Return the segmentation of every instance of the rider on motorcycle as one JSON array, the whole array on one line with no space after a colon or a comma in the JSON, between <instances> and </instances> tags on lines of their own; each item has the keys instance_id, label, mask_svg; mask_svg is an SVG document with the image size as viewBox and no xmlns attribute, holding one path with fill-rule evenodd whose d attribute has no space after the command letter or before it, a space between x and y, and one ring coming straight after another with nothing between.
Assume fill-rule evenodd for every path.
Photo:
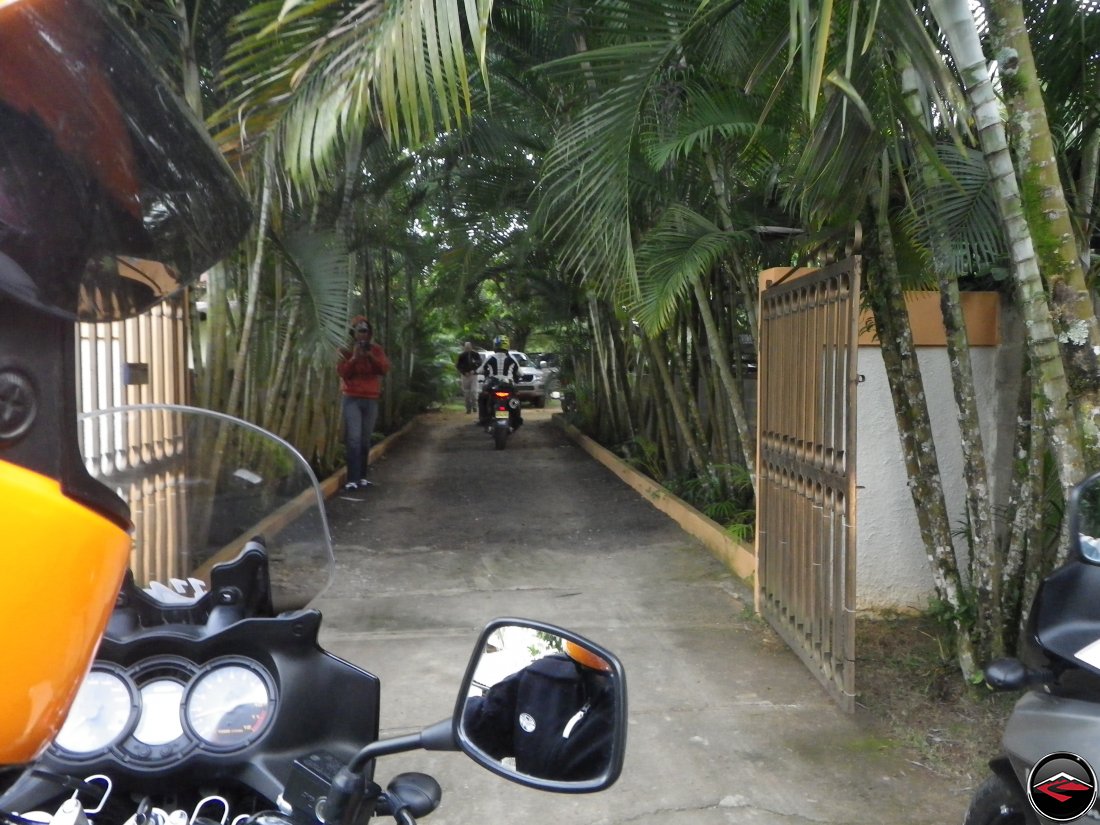
<instances>
[{"instance_id":1,"label":"rider on motorcycle","mask_svg":"<svg viewBox=\"0 0 1100 825\"><path fill-rule=\"evenodd\" d=\"M478 400L479 414L479 425L486 427L492 423L489 399L493 387L501 383L506 383L514 387L520 377L518 362L509 353L510 342L508 336L498 335L493 340L493 354L488 357L479 369L479 373L485 377ZM511 411L510 421L514 430L523 424L518 401Z\"/></svg>"},{"instance_id":2,"label":"rider on motorcycle","mask_svg":"<svg viewBox=\"0 0 1100 825\"><path fill-rule=\"evenodd\" d=\"M126 504L87 473L78 444L75 322L112 322L135 316L188 286L239 242L250 220L248 207L234 176L198 119L173 93L135 37L101 0L11 0L0 3L0 518L6 529L0 566L0 658L5 664L0 686L0 767L15 767L33 760L57 733L93 655L129 563L131 521Z\"/></svg>"}]
</instances>

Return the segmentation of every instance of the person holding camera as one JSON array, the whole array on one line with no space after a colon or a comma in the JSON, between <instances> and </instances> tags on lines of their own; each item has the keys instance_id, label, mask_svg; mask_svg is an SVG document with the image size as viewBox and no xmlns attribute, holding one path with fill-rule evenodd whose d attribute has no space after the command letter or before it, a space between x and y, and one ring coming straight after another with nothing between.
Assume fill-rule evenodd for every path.
<instances>
[{"instance_id":1,"label":"person holding camera","mask_svg":"<svg viewBox=\"0 0 1100 825\"><path fill-rule=\"evenodd\" d=\"M369 466L369 447L378 412L378 400L381 394L382 378L390 369L390 362L382 347L372 341L373 329L369 321L361 314L352 320L350 332L353 337L352 347L341 349L337 369L341 382L347 472L344 490L351 491L368 487L372 484L365 476Z\"/></svg>"}]
</instances>

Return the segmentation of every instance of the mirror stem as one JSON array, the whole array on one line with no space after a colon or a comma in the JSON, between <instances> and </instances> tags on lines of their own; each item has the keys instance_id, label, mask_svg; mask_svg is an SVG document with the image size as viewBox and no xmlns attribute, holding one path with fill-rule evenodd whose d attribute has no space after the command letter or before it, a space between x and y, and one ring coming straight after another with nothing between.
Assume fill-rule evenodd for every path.
<instances>
[{"instance_id":1,"label":"mirror stem","mask_svg":"<svg viewBox=\"0 0 1100 825\"><path fill-rule=\"evenodd\" d=\"M356 754L348 765L348 770L357 773L361 772L369 761L381 756L421 749L432 751L457 751L458 747L453 734L453 718L448 718L427 727L416 733L373 742L367 745Z\"/></svg>"}]
</instances>

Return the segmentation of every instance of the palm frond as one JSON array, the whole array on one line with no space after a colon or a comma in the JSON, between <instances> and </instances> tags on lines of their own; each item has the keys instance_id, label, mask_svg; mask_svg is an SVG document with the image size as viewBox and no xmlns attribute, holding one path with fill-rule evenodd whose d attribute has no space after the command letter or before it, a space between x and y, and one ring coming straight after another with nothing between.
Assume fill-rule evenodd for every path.
<instances>
[{"instance_id":1,"label":"palm frond","mask_svg":"<svg viewBox=\"0 0 1100 825\"><path fill-rule=\"evenodd\" d=\"M986 274L993 268L1006 263L1007 252L991 179L983 155L977 150L959 151L955 144L937 145L937 157L946 174L938 177L936 183L930 186L918 178L909 182L915 205L902 216L898 224L926 249L932 249L932 232L946 232L946 246L951 250L951 259L944 262L953 273L960 275Z\"/></svg>"},{"instance_id":2,"label":"palm frond","mask_svg":"<svg viewBox=\"0 0 1100 825\"><path fill-rule=\"evenodd\" d=\"M711 146L720 142L739 141L740 145L745 145L758 133L761 107L759 102L741 93L728 89L710 88L696 84L684 84L680 91L684 99L682 106L683 112L676 120L674 130L668 136L658 136L646 142L646 156L656 170L667 164L687 157L698 147Z\"/></svg>"},{"instance_id":3,"label":"palm frond","mask_svg":"<svg viewBox=\"0 0 1100 825\"><path fill-rule=\"evenodd\" d=\"M669 55L669 43L660 41L629 47L613 47L602 51L592 65L605 65L630 57L632 72L605 92L574 121L562 129L542 168L543 188L534 221L563 249L562 262L564 268L592 278L597 287L636 284L631 237L629 178L632 148L638 129L641 105L656 73Z\"/></svg>"},{"instance_id":4,"label":"palm frond","mask_svg":"<svg viewBox=\"0 0 1100 825\"><path fill-rule=\"evenodd\" d=\"M351 288L351 274L348 264L349 254L346 246L337 233L300 230L283 239L283 246L298 278L304 300L303 313L308 320L306 325L315 331L319 338L334 349L346 342Z\"/></svg>"},{"instance_id":5,"label":"palm frond","mask_svg":"<svg viewBox=\"0 0 1100 825\"><path fill-rule=\"evenodd\" d=\"M214 118L224 143L243 143L249 136L275 130L280 138L281 155L292 177L310 191L338 172L338 156L344 136L363 130L371 119L380 124L388 139L416 145L435 134L437 117L448 130L471 115L470 67L465 50L469 44L481 75L485 77L485 37L492 0L421 0L403 0L395 3L367 0L350 8L333 0L265 0L236 18L237 38L224 73L225 85L236 92Z\"/></svg>"},{"instance_id":6,"label":"palm frond","mask_svg":"<svg viewBox=\"0 0 1100 825\"><path fill-rule=\"evenodd\" d=\"M688 295L693 281L706 275L737 241L746 239L745 233L723 231L712 222L682 203L669 207L655 228L646 235L639 247L637 256L640 273L640 286L638 298L631 310L647 335L656 335L666 328Z\"/></svg>"}]
</instances>

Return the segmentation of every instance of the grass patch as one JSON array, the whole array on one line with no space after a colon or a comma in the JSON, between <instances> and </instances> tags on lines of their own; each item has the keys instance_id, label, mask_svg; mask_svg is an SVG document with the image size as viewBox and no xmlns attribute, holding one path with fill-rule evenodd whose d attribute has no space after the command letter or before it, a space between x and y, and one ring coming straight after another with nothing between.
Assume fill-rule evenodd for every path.
<instances>
[{"instance_id":1,"label":"grass patch","mask_svg":"<svg viewBox=\"0 0 1100 825\"><path fill-rule=\"evenodd\" d=\"M951 777L967 787L977 786L988 774L987 761L998 753L1004 724L1019 694L994 693L984 686L966 685L956 665L950 633L928 616L896 615L879 618L858 617L856 628L856 680L858 708L879 734L895 741L906 759L938 774Z\"/></svg>"}]
</instances>

